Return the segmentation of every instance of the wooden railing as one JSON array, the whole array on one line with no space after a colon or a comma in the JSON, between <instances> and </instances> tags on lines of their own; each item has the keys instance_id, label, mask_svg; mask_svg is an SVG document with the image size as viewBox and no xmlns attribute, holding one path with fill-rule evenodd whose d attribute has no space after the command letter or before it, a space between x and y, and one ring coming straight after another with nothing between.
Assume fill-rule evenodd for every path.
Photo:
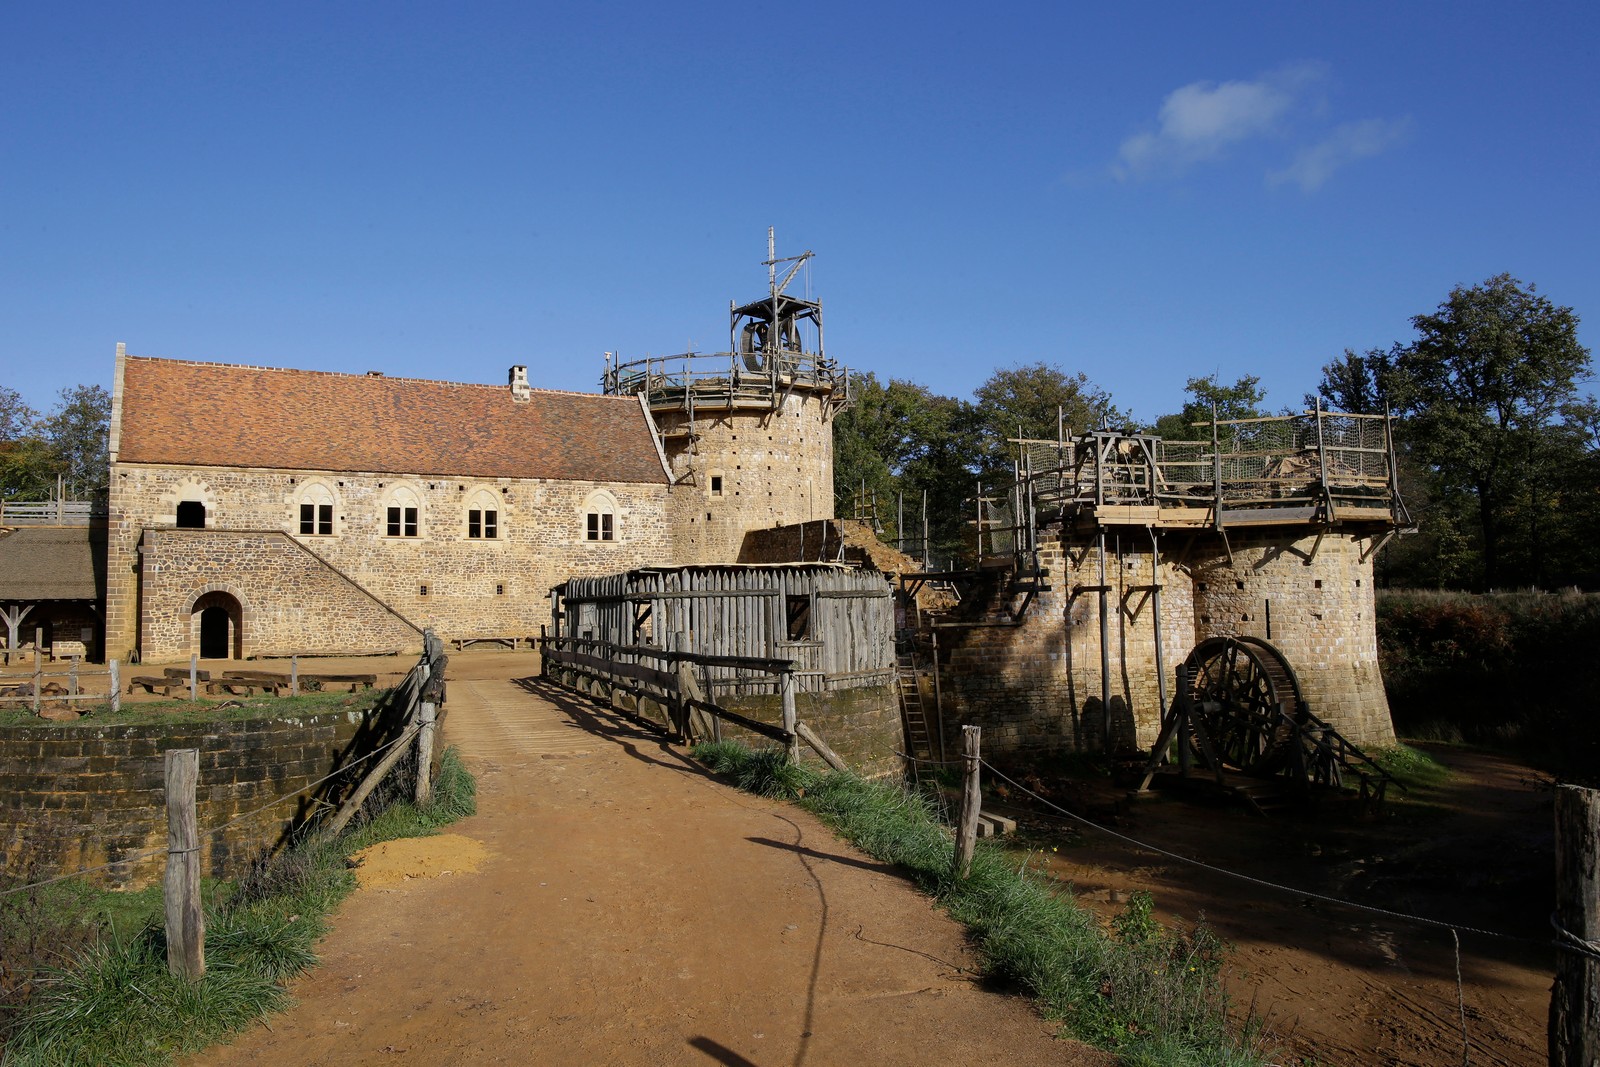
<instances>
[{"instance_id":1,"label":"wooden railing","mask_svg":"<svg viewBox=\"0 0 1600 1067\"><path fill-rule=\"evenodd\" d=\"M105 518L106 506L85 501L11 502L0 500L0 526L88 526L93 518Z\"/></svg>"},{"instance_id":2,"label":"wooden railing","mask_svg":"<svg viewBox=\"0 0 1600 1067\"><path fill-rule=\"evenodd\" d=\"M626 646L595 640L543 636L540 640L542 674L546 679L603 700L609 707L618 691L655 702L665 711L673 733L680 741L720 740L721 725L724 721L785 745L792 759L798 758L799 741L803 741L831 766L843 771L844 763L796 714L795 664L793 660L710 655L666 650L649 646ZM731 668L774 679L780 699L781 724L760 721L718 704L697 675L696 668Z\"/></svg>"}]
</instances>

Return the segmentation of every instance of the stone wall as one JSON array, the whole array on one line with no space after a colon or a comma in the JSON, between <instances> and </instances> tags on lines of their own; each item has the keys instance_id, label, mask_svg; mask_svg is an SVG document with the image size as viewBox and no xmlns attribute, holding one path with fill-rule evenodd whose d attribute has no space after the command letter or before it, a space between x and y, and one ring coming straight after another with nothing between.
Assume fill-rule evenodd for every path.
<instances>
[{"instance_id":1,"label":"stone wall","mask_svg":"<svg viewBox=\"0 0 1600 1067\"><path fill-rule=\"evenodd\" d=\"M822 395L798 390L783 396L775 409L757 408L696 412L691 439L688 412L668 410L655 413L676 483L671 516L675 564L736 562L748 531L833 517L833 456L830 402Z\"/></svg>"},{"instance_id":2,"label":"stone wall","mask_svg":"<svg viewBox=\"0 0 1600 1067\"><path fill-rule=\"evenodd\" d=\"M1264 534L1232 537L1232 555L1209 534L1192 541L1167 538L1153 561L1148 536L1108 537L1103 582L1096 543L1064 542L1059 527L1042 533L1041 561L1049 590L1036 595L1020 625L1003 625L1005 607L1022 604L1000 575L968 600L964 616L939 631L945 737L958 737L961 723L983 725L985 749L1000 755L1101 749L1109 727L1112 750L1148 749L1159 733L1161 706L1158 679L1163 678L1170 703L1177 666L1203 638L1238 633L1267 638L1267 603L1271 601L1271 639L1297 673L1309 708L1363 748L1393 744L1394 735L1377 662L1371 560L1361 561L1363 540L1331 532L1322 538ZM1110 700L1102 702L1099 586L1106 585ZM1153 584L1161 585L1161 670L1157 670Z\"/></svg>"},{"instance_id":3,"label":"stone wall","mask_svg":"<svg viewBox=\"0 0 1600 1067\"><path fill-rule=\"evenodd\" d=\"M1361 553L1371 542L1331 534L1321 537L1233 536L1231 556L1214 553L1199 559L1192 568L1197 636L1244 635L1267 639L1281 651L1296 673L1309 710L1359 746L1376 748L1394 744L1395 736L1378 662L1372 560L1361 561Z\"/></svg>"},{"instance_id":4,"label":"stone wall","mask_svg":"<svg viewBox=\"0 0 1600 1067\"><path fill-rule=\"evenodd\" d=\"M6 875L31 879L90 868L153 851L157 856L123 863L88 877L101 886L139 888L161 878L167 836L164 797L164 752L170 749L200 749L197 820L202 832L294 792L385 741L393 716L377 711L352 711L304 717L161 725L87 727L77 725L0 728L0 868ZM283 800L218 834L201 834L202 870L211 877L235 877L264 851L282 845L285 834L311 811L311 799L303 794Z\"/></svg>"},{"instance_id":5,"label":"stone wall","mask_svg":"<svg viewBox=\"0 0 1600 1067\"><path fill-rule=\"evenodd\" d=\"M198 529L147 529L142 546L143 565L149 575L141 602L141 653L145 662L186 659L199 645L200 607L219 603L233 616L231 657L284 656L315 651L323 655L370 652L413 652L421 649L422 630L315 555L305 544L283 533Z\"/></svg>"},{"instance_id":6,"label":"stone wall","mask_svg":"<svg viewBox=\"0 0 1600 1067\"><path fill-rule=\"evenodd\" d=\"M141 565L138 548L145 531L174 528L178 502L195 501L205 505L207 529L283 532L416 627L432 626L444 637L536 634L549 617L547 589L573 575L611 573L672 559L668 486L537 480L478 481L375 473L296 472L116 464L111 482L106 651L119 657L138 646L140 621L160 639L143 653L146 659L187 656L192 647L182 614L207 583L199 566L165 573ZM251 579L245 568L244 598L263 597L281 606L281 624L271 646L304 653L345 651L351 647L315 624L293 633L297 590ZM301 535L298 503L322 492L334 503L332 535ZM398 494L413 494L420 512L417 537L386 536L386 509ZM469 537L468 505L486 500L497 505L497 537ZM592 509L612 514L613 541L589 541L585 518ZM315 612L300 616L313 624ZM254 643L248 626L243 640Z\"/></svg>"}]
</instances>

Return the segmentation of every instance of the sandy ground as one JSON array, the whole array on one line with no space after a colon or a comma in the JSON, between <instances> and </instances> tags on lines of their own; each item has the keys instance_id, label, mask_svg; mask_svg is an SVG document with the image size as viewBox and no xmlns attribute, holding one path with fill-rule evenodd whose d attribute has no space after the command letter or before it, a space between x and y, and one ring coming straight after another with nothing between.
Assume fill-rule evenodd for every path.
<instances>
[{"instance_id":1,"label":"sandy ground","mask_svg":"<svg viewBox=\"0 0 1600 1067\"><path fill-rule=\"evenodd\" d=\"M1063 1040L1019 998L984 988L960 930L892 871L840 842L806 813L719 785L654 734L528 678L532 655L481 653L452 658L445 731L479 777L481 811L438 838L376 850L365 858L362 888L342 906L321 949L323 964L292 987L298 1005L192 1064L876 1064L987 1061L1020 1064L1109 1064L1109 1057Z\"/></svg>"}]
</instances>

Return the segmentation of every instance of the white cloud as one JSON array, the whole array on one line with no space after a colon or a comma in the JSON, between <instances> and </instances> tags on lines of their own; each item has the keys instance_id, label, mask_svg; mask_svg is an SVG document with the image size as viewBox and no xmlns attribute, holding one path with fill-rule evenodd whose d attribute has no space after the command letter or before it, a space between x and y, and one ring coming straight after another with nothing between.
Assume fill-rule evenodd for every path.
<instances>
[{"instance_id":1,"label":"white cloud","mask_svg":"<svg viewBox=\"0 0 1600 1067\"><path fill-rule=\"evenodd\" d=\"M1168 95L1159 110L1157 130L1133 135L1122 143L1113 173L1121 179L1145 177L1164 170L1176 170L1220 156L1229 146L1248 139L1278 132L1286 118L1327 75L1326 66L1319 63L1303 63L1279 69L1255 81L1195 82L1181 87Z\"/></svg>"},{"instance_id":2,"label":"white cloud","mask_svg":"<svg viewBox=\"0 0 1600 1067\"><path fill-rule=\"evenodd\" d=\"M1340 125L1321 141L1300 150L1288 166L1267 176L1268 184L1273 187L1295 182L1308 194L1320 188L1337 169L1350 162L1377 155L1409 134L1411 124L1408 119L1369 119Z\"/></svg>"}]
</instances>

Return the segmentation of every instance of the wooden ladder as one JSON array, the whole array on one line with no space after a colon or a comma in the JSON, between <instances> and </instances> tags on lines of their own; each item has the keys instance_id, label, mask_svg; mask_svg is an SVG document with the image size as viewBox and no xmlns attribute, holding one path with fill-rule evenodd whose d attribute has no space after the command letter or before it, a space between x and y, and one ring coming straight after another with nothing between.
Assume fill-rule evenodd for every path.
<instances>
[{"instance_id":1,"label":"wooden ladder","mask_svg":"<svg viewBox=\"0 0 1600 1067\"><path fill-rule=\"evenodd\" d=\"M896 674L907 753L915 758L929 760L936 758L918 681L918 675L914 655L910 653L897 655ZM918 776L922 773L923 766L919 764L913 769Z\"/></svg>"}]
</instances>

